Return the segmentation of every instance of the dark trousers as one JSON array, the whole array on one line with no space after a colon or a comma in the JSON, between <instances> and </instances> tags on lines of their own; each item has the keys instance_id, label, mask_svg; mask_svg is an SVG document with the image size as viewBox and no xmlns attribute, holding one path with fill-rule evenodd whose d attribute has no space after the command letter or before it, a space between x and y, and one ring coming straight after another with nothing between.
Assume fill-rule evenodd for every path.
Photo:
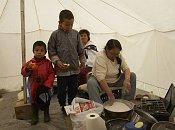
<instances>
[{"instance_id":1,"label":"dark trousers","mask_svg":"<svg viewBox=\"0 0 175 130\"><path fill-rule=\"evenodd\" d=\"M68 104L71 104L72 101L76 96L78 88L78 75L74 74L75 75L65 76L57 76L57 84L58 90L57 97L60 104L60 106L65 106L66 104L66 96L68 93Z\"/></svg>"}]
</instances>

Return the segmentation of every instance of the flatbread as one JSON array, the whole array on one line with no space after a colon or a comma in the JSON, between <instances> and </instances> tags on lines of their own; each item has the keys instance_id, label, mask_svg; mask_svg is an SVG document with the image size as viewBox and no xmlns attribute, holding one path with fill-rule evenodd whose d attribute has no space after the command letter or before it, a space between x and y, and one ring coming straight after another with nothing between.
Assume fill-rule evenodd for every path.
<instances>
[{"instance_id":1,"label":"flatbread","mask_svg":"<svg viewBox=\"0 0 175 130\"><path fill-rule=\"evenodd\" d=\"M129 105L128 107L125 103L119 102L114 102L112 106L105 106L105 110L106 109L113 112L125 112L131 110L129 107Z\"/></svg>"}]
</instances>

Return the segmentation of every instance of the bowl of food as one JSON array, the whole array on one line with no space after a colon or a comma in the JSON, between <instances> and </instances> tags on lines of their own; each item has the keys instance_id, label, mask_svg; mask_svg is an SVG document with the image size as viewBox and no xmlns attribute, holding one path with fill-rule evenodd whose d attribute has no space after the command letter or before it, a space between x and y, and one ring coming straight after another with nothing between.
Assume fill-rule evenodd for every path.
<instances>
[{"instance_id":1,"label":"bowl of food","mask_svg":"<svg viewBox=\"0 0 175 130\"><path fill-rule=\"evenodd\" d=\"M104 101L103 107L104 105L104 109L105 117L108 119L112 119L119 118L126 119L130 119L130 117L131 117L134 106L134 103L131 102L126 100L120 99L115 99L111 105L111 101L109 100L105 102Z\"/></svg>"}]
</instances>

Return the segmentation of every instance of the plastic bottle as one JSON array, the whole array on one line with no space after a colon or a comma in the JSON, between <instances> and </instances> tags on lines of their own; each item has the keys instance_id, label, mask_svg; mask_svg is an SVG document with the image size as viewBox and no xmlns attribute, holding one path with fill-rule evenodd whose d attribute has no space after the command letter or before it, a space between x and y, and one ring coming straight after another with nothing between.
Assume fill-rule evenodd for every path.
<instances>
[{"instance_id":1,"label":"plastic bottle","mask_svg":"<svg viewBox=\"0 0 175 130\"><path fill-rule=\"evenodd\" d=\"M150 99L152 99L156 100L157 99L161 99L152 92L154 91L150 91L149 95Z\"/></svg>"},{"instance_id":2,"label":"plastic bottle","mask_svg":"<svg viewBox=\"0 0 175 130\"><path fill-rule=\"evenodd\" d=\"M150 91L149 96L150 99L155 99L155 95L154 95L153 91Z\"/></svg>"}]
</instances>

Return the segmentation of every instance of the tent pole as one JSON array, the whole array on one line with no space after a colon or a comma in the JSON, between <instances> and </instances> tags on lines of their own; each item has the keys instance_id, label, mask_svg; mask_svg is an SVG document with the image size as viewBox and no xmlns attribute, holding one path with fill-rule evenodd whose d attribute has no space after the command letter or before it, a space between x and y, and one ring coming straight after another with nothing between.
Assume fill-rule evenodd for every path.
<instances>
[{"instance_id":1,"label":"tent pole","mask_svg":"<svg viewBox=\"0 0 175 130\"><path fill-rule=\"evenodd\" d=\"M20 7L21 21L21 43L22 57L22 64L26 63L26 55L25 40L25 15L24 4L24 0L20 0ZM24 100L24 104L27 103L27 90L26 83L26 79L24 76L23 81L23 90Z\"/></svg>"}]
</instances>

